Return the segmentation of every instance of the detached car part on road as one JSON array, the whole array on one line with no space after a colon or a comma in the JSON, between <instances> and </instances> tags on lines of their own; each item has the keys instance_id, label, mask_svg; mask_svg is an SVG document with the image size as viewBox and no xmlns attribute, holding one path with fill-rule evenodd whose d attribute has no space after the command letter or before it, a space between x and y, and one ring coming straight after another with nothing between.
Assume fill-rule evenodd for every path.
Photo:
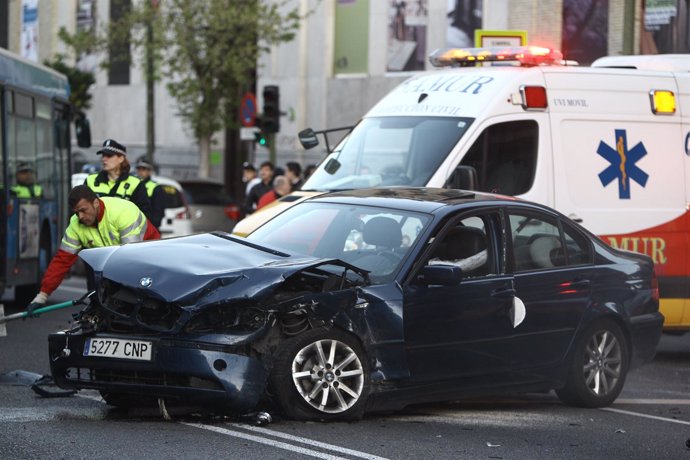
<instances>
[{"instance_id":1,"label":"detached car part on road","mask_svg":"<svg viewBox=\"0 0 690 460\"><path fill-rule=\"evenodd\" d=\"M81 256L92 268L97 294L71 330L49 335L52 376L62 388L99 389L109 404L125 406L144 396L204 405L218 411L246 411L267 400L275 401L289 417L297 419L346 419L360 417L365 411L401 408L408 404L503 391L555 391L565 403L589 407L608 406L620 393L628 370L654 357L664 318L658 311L658 290L650 257L613 249L562 215L543 206L508 197L441 189L393 188L332 193L305 201L277 216L244 239L221 232L82 251Z\"/></svg>"}]
</instances>

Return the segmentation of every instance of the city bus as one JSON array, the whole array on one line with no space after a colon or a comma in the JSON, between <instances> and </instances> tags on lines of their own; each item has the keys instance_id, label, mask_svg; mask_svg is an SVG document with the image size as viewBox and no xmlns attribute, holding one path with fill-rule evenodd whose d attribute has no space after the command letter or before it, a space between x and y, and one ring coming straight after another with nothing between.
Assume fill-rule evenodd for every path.
<instances>
[{"instance_id":1,"label":"city bus","mask_svg":"<svg viewBox=\"0 0 690 460\"><path fill-rule=\"evenodd\" d=\"M71 175L70 122L72 115L69 99L70 87L65 76L49 68L24 59L4 49L0 49L0 205L4 211L0 213L0 293L13 286L15 304L22 307L27 305L38 292L40 281L49 261L57 249L70 214L67 203ZM90 147L90 133L85 120L81 119L76 131L79 147ZM30 192L22 193L22 183L26 182L27 173L35 185L24 189Z\"/></svg>"}]
</instances>

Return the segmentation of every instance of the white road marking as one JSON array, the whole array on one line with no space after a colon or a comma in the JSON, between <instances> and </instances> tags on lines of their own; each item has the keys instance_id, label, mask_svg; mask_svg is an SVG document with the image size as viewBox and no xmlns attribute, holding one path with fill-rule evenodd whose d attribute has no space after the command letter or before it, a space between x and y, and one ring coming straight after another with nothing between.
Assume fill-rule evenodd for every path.
<instances>
[{"instance_id":1,"label":"white road marking","mask_svg":"<svg viewBox=\"0 0 690 460\"><path fill-rule=\"evenodd\" d=\"M105 402L101 396L92 395L88 394L78 393L74 396L76 396L87 399L93 400L98 402L105 403Z\"/></svg>"},{"instance_id":2,"label":"white road marking","mask_svg":"<svg viewBox=\"0 0 690 460\"><path fill-rule=\"evenodd\" d=\"M278 441L267 439L262 437L227 429L221 427L196 423L182 422L178 422L181 424L218 433L251 441L273 447L290 451L317 458L328 460L347 460L347 458L329 454Z\"/></svg>"},{"instance_id":3,"label":"white road marking","mask_svg":"<svg viewBox=\"0 0 690 460\"><path fill-rule=\"evenodd\" d=\"M252 431L259 433L300 443L338 452L349 455L369 460L388 460L385 458L363 452L350 449L321 442L310 439L292 435L285 433L259 427L234 423L228 424L236 428Z\"/></svg>"},{"instance_id":4,"label":"white road marking","mask_svg":"<svg viewBox=\"0 0 690 460\"><path fill-rule=\"evenodd\" d=\"M229 425L233 427L291 441L364 459L369 460L389 460L384 457L381 457L363 452L310 439L292 435L264 428L236 423L230 423ZM293 451L326 459L341 459L342 457L334 456L288 444L243 433L232 430L227 430L217 426L186 422L178 422L181 424L209 430L258 442ZM103 403L105 402L100 396L78 393L77 396Z\"/></svg>"},{"instance_id":5,"label":"white road marking","mask_svg":"<svg viewBox=\"0 0 690 460\"><path fill-rule=\"evenodd\" d=\"M690 399L622 399L620 398L613 402L616 404L629 404L652 405L690 405Z\"/></svg>"},{"instance_id":6,"label":"white road marking","mask_svg":"<svg viewBox=\"0 0 690 460\"><path fill-rule=\"evenodd\" d=\"M83 294L86 292L86 288L80 288L69 286L62 286L61 285L60 290L63 291L78 293Z\"/></svg>"},{"instance_id":7,"label":"white road marking","mask_svg":"<svg viewBox=\"0 0 690 460\"><path fill-rule=\"evenodd\" d=\"M690 425L690 421L686 421L657 416L640 413L611 408L600 408L600 410L628 415L651 419L655 420L668 422L685 425Z\"/></svg>"}]
</instances>

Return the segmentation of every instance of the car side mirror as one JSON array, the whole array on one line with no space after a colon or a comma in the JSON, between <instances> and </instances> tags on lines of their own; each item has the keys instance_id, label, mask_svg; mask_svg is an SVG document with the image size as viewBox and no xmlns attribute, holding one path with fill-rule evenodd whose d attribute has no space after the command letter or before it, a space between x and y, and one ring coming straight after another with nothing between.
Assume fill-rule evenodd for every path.
<instances>
[{"instance_id":1,"label":"car side mirror","mask_svg":"<svg viewBox=\"0 0 690 460\"><path fill-rule=\"evenodd\" d=\"M86 148L91 147L91 139L90 124L88 119L83 115L78 115L75 121L75 129L77 140L77 144L79 147Z\"/></svg>"},{"instance_id":2,"label":"car side mirror","mask_svg":"<svg viewBox=\"0 0 690 460\"><path fill-rule=\"evenodd\" d=\"M446 188L469 190L477 190L478 184L478 177L476 169L474 167L465 165L458 165L446 183Z\"/></svg>"},{"instance_id":3,"label":"car side mirror","mask_svg":"<svg viewBox=\"0 0 690 460\"><path fill-rule=\"evenodd\" d=\"M462 271L458 266L444 265L427 265L422 268L418 277L418 281L424 284L431 285L436 285L451 286L458 285L462 279Z\"/></svg>"},{"instance_id":4,"label":"car side mirror","mask_svg":"<svg viewBox=\"0 0 690 460\"><path fill-rule=\"evenodd\" d=\"M319 143L317 136L313 129L307 128L298 133L298 137L300 142L304 149L310 149L316 147Z\"/></svg>"}]
</instances>

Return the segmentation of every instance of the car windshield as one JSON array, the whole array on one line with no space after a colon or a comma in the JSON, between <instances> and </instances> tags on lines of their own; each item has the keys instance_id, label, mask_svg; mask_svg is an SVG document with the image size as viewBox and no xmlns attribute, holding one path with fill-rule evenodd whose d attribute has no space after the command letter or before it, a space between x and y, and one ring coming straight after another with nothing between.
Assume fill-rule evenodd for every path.
<instances>
[{"instance_id":1,"label":"car windshield","mask_svg":"<svg viewBox=\"0 0 690 460\"><path fill-rule=\"evenodd\" d=\"M173 185L162 184L158 186L160 186L165 193L166 201L166 208L178 208L184 206L184 202L182 197L180 193Z\"/></svg>"},{"instance_id":2,"label":"car windshield","mask_svg":"<svg viewBox=\"0 0 690 460\"><path fill-rule=\"evenodd\" d=\"M361 188L376 186L397 186L402 185L425 186L472 122L472 118L428 117L382 117L363 119L350 134L319 166L303 186L302 190L328 191Z\"/></svg>"},{"instance_id":3,"label":"car windshield","mask_svg":"<svg viewBox=\"0 0 690 460\"><path fill-rule=\"evenodd\" d=\"M182 184L186 200L189 204L196 205L227 205L232 203L232 200L221 184L193 183L185 183Z\"/></svg>"},{"instance_id":4,"label":"car windshield","mask_svg":"<svg viewBox=\"0 0 690 460\"><path fill-rule=\"evenodd\" d=\"M266 245L291 253L298 253L322 258L339 259L370 272L371 281L375 283L391 281L395 276L426 226L431 221L431 217L425 214L386 208L315 202L305 202L294 206L266 223L247 237L252 242Z\"/></svg>"}]
</instances>

